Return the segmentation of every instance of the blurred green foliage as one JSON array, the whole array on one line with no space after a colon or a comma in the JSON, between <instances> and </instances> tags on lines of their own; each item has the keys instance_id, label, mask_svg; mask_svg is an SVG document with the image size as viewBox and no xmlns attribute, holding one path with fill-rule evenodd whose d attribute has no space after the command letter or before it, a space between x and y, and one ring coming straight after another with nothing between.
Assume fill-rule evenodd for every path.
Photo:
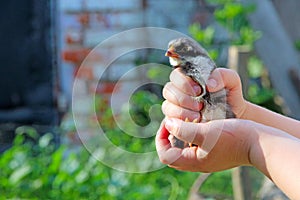
<instances>
[{"instance_id":1,"label":"blurred green foliage","mask_svg":"<svg viewBox=\"0 0 300 200\"><path fill-rule=\"evenodd\" d=\"M261 60L254 56L253 56L249 59L247 69L248 67L248 73L250 80L250 82L248 90L248 97L253 103L266 106L267 107L272 108L272 110L277 109L276 106L273 101L276 94L274 90L272 89L270 81L269 81L267 73Z\"/></svg>"},{"instance_id":2,"label":"blurred green foliage","mask_svg":"<svg viewBox=\"0 0 300 200\"><path fill-rule=\"evenodd\" d=\"M252 29L247 19L247 16L255 10L255 6L254 5L250 5L246 6L236 1L230 1L232 2L225 3L221 3L222 8L221 9L217 9L214 14L215 18L219 24L226 28L230 36L230 40L231 44L236 45L248 45L252 46L254 42L255 41L260 37L260 33Z\"/></svg>"},{"instance_id":3,"label":"blurred green foliage","mask_svg":"<svg viewBox=\"0 0 300 200\"><path fill-rule=\"evenodd\" d=\"M89 152L82 146L72 149L65 145L55 146L51 133L39 137L37 132L30 127L21 127L16 130L16 136L13 146L2 154L0 158L0 199L102 199L106 200L115 199L186 199L190 188L199 173L181 172L167 167L153 172L138 174L133 174L117 171L104 165L91 156ZM99 96L95 97L94 107L97 112L97 119L93 119L90 123L99 123L104 130L107 138L118 147L127 151L137 153L155 151L154 136L145 138L139 138L126 134L128 131L137 135L141 132L148 134L156 132L163 117L159 106L162 102L161 96L156 93L141 90L134 93L124 111L117 116L113 114L108 101ZM230 0L208 0L211 4L216 5L215 20L229 32L228 45L249 45L253 48L253 43L260 37L261 33L253 30L247 20L248 14L254 11L255 6L243 6L238 1ZM269 104L273 99L275 94L266 78L266 72L261 61L254 56L248 63L249 76L252 81L248 92L250 100L259 104ZM232 198L231 171L227 171L215 173L204 184L200 191L212 196L221 195ZM197 24L192 24L189 29L190 34L207 49L213 59L217 59L219 55L219 49L215 37L216 32L212 25L204 28ZM151 68L147 73L149 79L156 81L168 80L168 74ZM138 60L137 64L147 63L158 59L150 54L150 58ZM75 125L70 122L64 129L68 131L74 131ZM124 125L122 129L116 124L115 119Z\"/></svg>"},{"instance_id":4,"label":"blurred green foliage","mask_svg":"<svg viewBox=\"0 0 300 200\"><path fill-rule=\"evenodd\" d=\"M199 24L193 24L189 27L189 31L192 37L207 49L212 59L217 61L219 56L220 55L224 45L228 47L232 45L243 46L247 46L251 50L253 50L255 41L260 38L262 33L253 29L248 20L248 15L255 11L256 6L252 4L245 5L236 0L207 0L207 2L215 6L214 17L217 24L223 27L228 36L227 41L220 44L220 41L216 41L216 29L211 25L204 28ZM261 60L256 56L252 56L249 60L247 68L249 80L249 87L247 93L248 100L256 104L261 105L277 112L281 112L280 106L275 103L276 93L273 89L268 77L268 74ZM294 44L297 48L297 43Z\"/></svg>"},{"instance_id":5,"label":"blurred green foliage","mask_svg":"<svg viewBox=\"0 0 300 200\"><path fill-rule=\"evenodd\" d=\"M300 39L299 39L295 41L294 45L297 50L300 51Z\"/></svg>"},{"instance_id":6,"label":"blurred green foliage","mask_svg":"<svg viewBox=\"0 0 300 200\"><path fill-rule=\"evenodd\" d=\"M253 29L249 23L248 18L247 20L248 15L255 11L255 5L243 5L240 1L234 0L208 0L207 2L214 4L216 8L214 12L214 18L217 23L224 28L228 35L227 41L227 45L246 45L252 48L254 43L257 39L261 37L261 33ZM215 29L212 25L202 28L200 24L196 23L189 26L189 32L193 38L210 51L211 49L217 50L218 45L215 39L216 33ZM216 58L215 51L214 54L210 56L214 59Z\"/></svg>"},{"instance_id":7,"label":"blurred green foliage","mask_svg":"<svg viewBox=\"0 0 300 200\"><path fill-rule=\"evenodd\" d=\"M208 194L212 196L218 194L222 194L228 197L232 196L233 194L232 184L231 177L231 170L226 170L226 171L214 173L209 177L200 189L201 192L205 194Z\"/></svg>"},{"instance_id":8,"label":"blurred green foliage","mask_svg":"<svg viewBox=\"0 0 300 200\"><path fill-rule=\"evenodd\" d=\"M153 172L138 174L121 172L106 166L97 160L82 146L77 146L75 149L66 145L57 146L53 141L53 137L51 132L41 136L31 127L21 127L16 130L16 136L12 147L3 153L0 158L0 199L102 199L106 200L123 199L168 199L172 200L179 199L186 199L190 188L194 180L198 177L198 173L181 172L167 167L161 169ZM144 152L155 151L154 137L146 138L138 138L132 137L125 133L119 128L115 124L111 124L111 120L112 113L111 109L107 108L101 118L101 126L106 128L105 133L109 140L120 148L130 152ZM138 91L133 96L131 101L133 108L137 105L141 107L140 109L133 109L132 114L140 117L139 123L144 124L158 122L154 126L150 126L150 131L156 131L161 120L158 116L163 117L160 109L155 111L150 115L157 115L158 118L151 116L151 122L149 122L149 110L152 103L161 103L161 99L146 91ZM209 186L202 190L205 191L223 194L227 196L233 195L229 183L222 178L222 174L228 177L228 172L221 172L218 178L209 180ZM97 96L95 103L100 103L99 110L104 106L106 101ZM118 118L122 121L122 113ZM140 115L143 110L144 114ZM102 123L110 123L106 125ZM145 106L142 105L146 102Z\"/></svg>"},{"instance_id":9,"label":"blurred green foliage","mask_svg":"<svg viewBox=\"0 0 300 200\"><path fill-rule=\"evenodd\" d=\"M162 100L154 94L150 92L141 90L134 93L131 97L128 105L125 105L123 112L119 115L113 115L112 110L107 104L103 103L104 101L99 96L96 104L101 104L106 107L105 112L97 112L101 119L97 119L99 123L104 130L106 136L111 142L117 146L130 152L138 153L155 151L155 144L154 137L145 137L145 135L153 135L157 130L160 122L163 118L160 108L152 109L156 105L161 105ZM118 124L114 123L117 119ZM138 135L142 138L136 137Z\"/></svg>"},{"instance_id":10,"label":"blurred green foliage","mask_svg":"<svg viewBox=\"0 0 300 200\"><path fill-rule=\"evenodd\" d=\"M158 171L141 174L131 174L114 170L104 165L91 156L82 146L73 151L63 144L56 149L51 133L39 137L35 130L31 128L21 127L17 131L13 146L1 155L0 160L0 175L1 179L0 184L0 199L113 199L184 199L187 195L192 180L195 175L181 172L166 168Z\"/></svg>"},{"instance_id":11,"label":"blurred green foliage","mask_svg":"<svg viewBox=\"0 0 300 200\"><path fill-rule=\"evenodd\" d=\"M142 90L137 92L133 95L132 96L130 100L130 109L129 109L132 119L138 124L136 125L144 126L148 125L151 121L149 114L150 108L154 105L161 105L162 101L157 95L148 91L144 91ZM161 118L162 120L162 113L160 113Z\"/></svg>"}]
</instances>

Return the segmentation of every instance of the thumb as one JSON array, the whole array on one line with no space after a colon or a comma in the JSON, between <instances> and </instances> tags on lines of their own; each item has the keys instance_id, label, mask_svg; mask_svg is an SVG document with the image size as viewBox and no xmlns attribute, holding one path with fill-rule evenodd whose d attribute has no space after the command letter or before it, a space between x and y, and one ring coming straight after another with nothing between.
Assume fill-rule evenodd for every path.
<instances>
[{"instance_id":1,"label":"thumb","mask_svg":"<svg viewBox=\"0 0 300 200\"><path fill-rule=\"evenodd\" d=\"M224 124L224 120L217 120L205 123L199 123L187 122L174 118L167 118L166 121L165 128L172 134L179 139L189 143L192 143L198 145L203 151L208 152L212 150L221 135L223 128Z\"/></svg>"},{"instance_id":2,"label":"thumb","mask_svg":"<svg viewBox=\"0 0 300 200\"><path fill-rule=\"evenodd\" d=\"M213 71L208 80L207 83L208 90L211 92L215 92L220 90L224 88L231 91L234 90L241 90L241 82L238 74L234 71L229 69L223 68L218 68Z\"/></svg>"}]
</instances>

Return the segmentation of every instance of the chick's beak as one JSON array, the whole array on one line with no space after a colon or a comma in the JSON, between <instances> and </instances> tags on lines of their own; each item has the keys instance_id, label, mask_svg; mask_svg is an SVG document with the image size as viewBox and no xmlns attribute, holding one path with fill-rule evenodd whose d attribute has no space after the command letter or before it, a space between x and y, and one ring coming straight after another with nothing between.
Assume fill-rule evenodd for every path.
<instances>
[{"instance_id":1,"label":"chick's beak","mask_svg":"<svg viewBox=\"0 0 300 200\"><path fill-rule=\"evenodd\" d=\"M179 55L176 53L175 53L173 48L169 48L165 54L165 56L175 58L179 58Z\"/></svg>"}]
</instances>

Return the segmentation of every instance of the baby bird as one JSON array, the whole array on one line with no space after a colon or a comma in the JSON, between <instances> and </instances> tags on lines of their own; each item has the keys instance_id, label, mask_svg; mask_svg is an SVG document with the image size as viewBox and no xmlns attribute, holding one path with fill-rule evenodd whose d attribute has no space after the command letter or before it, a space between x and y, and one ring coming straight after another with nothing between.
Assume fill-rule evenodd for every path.
<instances>
[{"instance_id":1,"label":"baby bird","mask_svg":"<svg viewBox=\"0 0 300 200\"><path fill-rule=\"evenodd\" d=\"M224 89L215 93L211 93L207 90L206 83L210 75L216 67L216 65L208 55L206 51L200 44L193 40L186 38L178 38L170 41L168 45L168 49L165 55L169 57L169 61L173 68L180 68L181 72L186 75L192 78L202 89L202 93L198 96L193 98L199 102L203 102L204 107L201 111L201 122L206 122L217 119L235 118L235 114L232 112L231 107L227 104L226 99L226 90ZM172 145L181 148L187 147L187 144L179 140L171 135L169 139L170 139ZM196 122L197 118L193 121Z\"/></svg>"}]
</instances>

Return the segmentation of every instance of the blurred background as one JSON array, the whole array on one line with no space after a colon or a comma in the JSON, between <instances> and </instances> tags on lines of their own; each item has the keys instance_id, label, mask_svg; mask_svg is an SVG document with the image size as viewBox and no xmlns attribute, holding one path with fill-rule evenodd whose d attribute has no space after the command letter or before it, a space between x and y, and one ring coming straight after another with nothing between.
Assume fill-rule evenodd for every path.
<instances>
[{"instance_id":1,"label":"blurred background","mask_svg":"<svg viewBox=\"0 0 300 200\"><path fill-rule=\"evenodd\" d=\"M162 103L161 88L168 80L169 71L152 68L139 70L124 79L120 78L143 64L154 63L169 65L163 50L153 49L135 50L119 58L106 67L111 54L120 46L115 44L103 50L101 54L96 54L86 62L83 61L96 46L115 34L134 28L147 27L158 27L171 29L189 35L205 47L218 66L231 68L238 71L242 79L245 98L264 107L300 120L300 65L299 61L300 43L300 2L296 0L281 1L277 0L239 0L125 0L119 1L97 0L56 0L50 1L25 0L21 1L11 0L1 4L0 61L0 138L0 199L180 199L261 199L288 199L255 169L243 167L213 174L207 178L200 173L180 172L166 167L152 172L144 173L127 173L116 170L97 161L84 147L82 142L93 142L97 125L101 126L107 138L115 145L127 151L137 153L155 151L154 135L163 116L158 106ZM148 132L153 134L145 138L135 137L119 127L116 120L132 133ZM117 95L119 107L115 113L111 105L112 92ZM72 95L74 80L78 82L76 96ZM79 114L79 123L74 123L73 112ZM128 100L125 97L132 87L136 88ZM193 183L197 180L204 180L198 187ZM72 98L80 103L72 107ZM130 162L125 158L118 158L125 163ZM128 118L132 118L134 125L128 122ZM103 154L110 153L102 147ZM81 129L80 137L76 132ZM158 162L157 157L152 164ZM147 80L150 84L143 84Z\"/></svg>"}]
</instances>

